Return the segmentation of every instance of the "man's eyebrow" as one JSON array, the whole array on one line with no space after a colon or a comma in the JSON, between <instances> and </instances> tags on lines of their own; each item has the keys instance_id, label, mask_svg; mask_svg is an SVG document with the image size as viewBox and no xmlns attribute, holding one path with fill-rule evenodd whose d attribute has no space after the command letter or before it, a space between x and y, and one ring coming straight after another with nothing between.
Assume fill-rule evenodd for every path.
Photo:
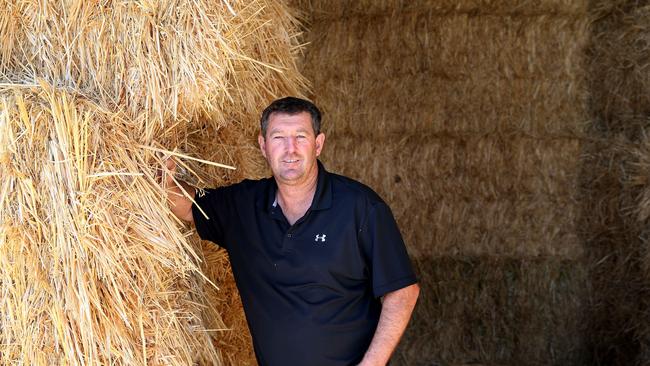
<instances>
[{"instance_id":1,"label":"man's eyebrow","mask_svg":"<svg viewBox=\"0 0 650 366\"><path fill-rule=\"evenodd\" d=\"M277 133L285 133L285 130L283 129L275 128L271 130L267 133L270 135ZM310 130L306 128L300 128L295 131L296 133L307 134L308 134Z\"/></svg>"}]
</instances>

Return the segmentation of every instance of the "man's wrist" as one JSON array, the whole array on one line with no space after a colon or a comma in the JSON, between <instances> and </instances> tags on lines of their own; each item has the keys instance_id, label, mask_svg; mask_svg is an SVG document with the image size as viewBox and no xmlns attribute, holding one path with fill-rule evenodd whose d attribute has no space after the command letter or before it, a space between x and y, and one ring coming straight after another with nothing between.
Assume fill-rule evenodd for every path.
<instances>
[{"instance_id":1,"label":"man's wrist","mask_svg":"<svg viewBox=\"0 0 650 366\"><path fill-rule=\"evenodd\" d=\"M376 357L378 356L372 357L374 356L367 353L366 354L362 360L358 365L359 366L385 366L388 362L388 360L384 361L381 360L381 357Z\"/></svg>"}]
</instances>

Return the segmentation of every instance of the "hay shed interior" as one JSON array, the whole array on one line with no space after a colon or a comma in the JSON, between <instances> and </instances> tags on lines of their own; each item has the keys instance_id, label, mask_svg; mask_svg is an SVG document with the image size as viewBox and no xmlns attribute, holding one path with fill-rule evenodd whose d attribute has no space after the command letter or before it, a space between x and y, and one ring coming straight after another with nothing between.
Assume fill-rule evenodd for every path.
<instances>
[{"instance_id":1,"label":"hay shed interior","mask_svg":"<svg viewBox=\"0 0 650 366\"><path fill-rule=\"evenodd\" d=\"M164 214L142 217L141 212L164 212L164 198L154 179L162 154L177 154L187 172L182 178L200 186L220 185L269 174L255 147L258 113L272 99L289 94L308 96L322 109L327 140L322 160L328 170L353 177L375 189L389 204L400 226L422 288L415 314L393 358L393 365L649 365L650 357L650 136L650 2L642 0L412 0L164 1L157 7L148 2L109 1L100 12L91 2L0 2L0 364L158 364L255 365L243 312L224 252L198 239L193 231ZM235 172L183 158L184 154L238 167ZM79 220L92 224L99 216L113 223L82 230ZM143 193L158 198L155 204L141 198ZM140 45L129 49L122 37ZM71 228L77 239L61 234Z\"/></svg>"},{"instance_id":2,"label":"hay shed interior","mask_svg":"<svg viewBox=\"0 0 650 366\"><path fill-rule=\"evenodd\" d=\"M500 1L296 0L292 2L305 16L307 44L300 69L312 84L310 97L323 109L327 140L323 160L327 168L353 177L373 187L389 203L399 223L423 288L414 317L393 359L398 365L650 365L648 301L648 236L650 160L646 128L650 127L650 4L646 1Z\"/></svg>"}]
</instances>

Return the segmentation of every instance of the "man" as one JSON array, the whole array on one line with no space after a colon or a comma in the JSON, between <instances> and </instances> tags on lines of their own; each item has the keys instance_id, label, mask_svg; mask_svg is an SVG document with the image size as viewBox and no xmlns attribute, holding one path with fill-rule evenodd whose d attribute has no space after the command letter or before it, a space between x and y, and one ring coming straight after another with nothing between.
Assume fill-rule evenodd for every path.
<instances>
[{"instance_id":1,"label":"man","mask_svg":"<svg viewBox=\"0 0 650 366\"><path fill-rule=\"evenodd\" d=\"M274 101L262 114L259 141L261 151L271 168L274 177L256 181L246 180L235 185L208 190L202 195L183 182L183 187L195 200L196 206L181 194L181 189L168 178L169 196L173 213L182 220L194 222L201 238L215 242L227 250L252 336L256 356L260 365L285 366L386 365L406 327L420 291L401 237L389 208L371 189L353 180L327 172L317 159L323 148L326 136L320 132L320 110L309 101L290 97ZM168 169L175 170L174 162L168 162ZM197 205L207 214L206 218Z\"/></svg>"}]
</instances>

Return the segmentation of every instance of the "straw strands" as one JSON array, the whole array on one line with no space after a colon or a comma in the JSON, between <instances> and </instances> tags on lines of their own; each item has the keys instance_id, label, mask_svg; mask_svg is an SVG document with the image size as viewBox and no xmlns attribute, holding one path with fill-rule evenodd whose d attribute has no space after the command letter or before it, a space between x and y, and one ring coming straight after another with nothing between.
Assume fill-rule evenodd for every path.
<instances>
[{"instance_id":1,"label":"straw strands","mask_svg":"<svg viewBox=\"0 0 650 366\"><path fill-rule=\"evenodd\" d=\"M239 300L223 251L204 250L196 236L172 217L155 176L164 159L173 154L183 170L179 177L201 187L221 185L265 174L264 165L254 144L258 112L271 100L284 95L300 95L306 81L296 70L295 55L299 50L297 21L283 2L256 0L244 2L199 0L131 1L0 1L0 188L0 359L0 363L51 364L252 364L252 351L241 306L228 307ZM212 162L235 166L238 170L223 169ZM215 309L214 303L228 304Z\"/></svg>"},{"instance_id":2,"label":"straw strands","mask_svg":"<svg viewBox=\"0 0 650 366\"><path fill-rule=\"evenodd\" d=\"M342 0L334 2L326 0L292 0L297 6L310 14L315 19L337 19L350 17L367 16L374 17L389 14L420 13L424 11L434 11L440 13L453 15L459 13L482 14L507 14L528 15L551 14L563 15L568 14L582 14L586 6L584 2L568 0L543 0L531 2L526 0L503 0L499 1L483 0L414 0L410 1L392 0Z\"/></svg>"},{"instance_id":3,"label":"straw strands","mask_svg":"<svg viewBox=\"0 0 650 366\"><path fill-rule=\"evenodd\" d=\"M582 247L578 240L575 224L578 212L574 187L565 183L577 180L579 145L575 140L535 139L520 135L436 135L408 136L390 135L389 142L357 137L344 137L337 134L328 137L325 155L329 162L327 168L352 176L368 183L389 202L413 254L421 253L433 256L468 255L523 257L552 256L559 255L566 258L579 258L582 254Z\"/></svg>"},{"instance_id":4,"label":"straw strands","mask_svg":"<svg viewBox=\"0 0 650 366\"><path fill-rule=\"evenodd\" d=\"M499 76L516 79L537 77L547 79L573 78L579 69L575 62L569 62L581 48L580 43L572 42L575 32L585 32L585 18L577 15L538 14L534 16L509 15L479 15L460 13L438 13L433 9L414 14L406 14L396 17L389 13L379 16L317 21L311 31L318 31L319 50L309 54L310 58L332 57L332 51L339 53L343 62L334 63L327 68L340 72L343 78L359 73L362 79L382 78L382 72L397 76L403 76L426 72L435 73L450 80L461 80L481 74L485 77ZM382 47L358 47L359 42L365 45L385 45L394 49L395 57L385 58ZM491 47L484 47L486 32L489 33ZM386 29L400 29L401 32L381 32ZM558 48L557 44L566 44L566 48Z\"/></svg>"},{"instance_id":5,"label":"straw strands","mask_svg":"<svg viewBox=\"0 0 650 366\"><path fill-rule=\"evenodd\" d=\"M556 259L531 259L521 260L509 258L479 257L460 259L419 257L414 260L420 278L430 279L422 282L422 295L418 302L419 309L405 335L395 360L398 364L417 365L584 365L591 364L584 338L575 335L584 333L586 316L583 310L588 292L587 272L579 261Z\"/></svg>"},{"instance_id":6,"label":"straw strands","mask_svg":"<svg viewBox=\"0 0 650 366\"><path fill-rule=\"evenodd\" d=\"M650 321L646 315L649 279L646 262L648 249L647 236L648 223L643 214L646 202L644 198L648 189L646 178L649 166L637 154L646 151L647 142L633 143L618 134L602 140L596 140L585 146L581 198L580 237L584 241L591 264L590 279L595 290L589 310L590 324L589 334L596 358L613 365L643 364L647 357L642 354Z\"/></svg>"},{"instance_id":7,"label":"straw strands","mask_svg":"<svg viewBox=\"0 0 650 366\"><path fill-rule=\"evenodd\" d=\"M451 13L424 10L417 14L364 16L337 19L317 18L309 36L315 47L309 48L304 61L305 72L314 82L314 99L324 108L328 147L323 155L331 169L351 175L376 188L389 202L399 218L411 248L431 253L484 254L491 250L498 254L565 255L575 259L582 252L575 235L576 187L582 131L587 124L585 88L582 83L581 57L587 38L587 15L558 17L544 13L533 16ZM477 233L465 226L478 221L470 218L484 206L508 209L503 213L483 220L494 224L477 224ZM431 240L431 222L449 222L449 236L435 229L436 240ZM503 43L490 43L494 34L501 34ZM473 239L466 241L456 231L462 231ZM534 239L521 246L520 238ZM510 244L503 244L504 237L511 237ZM416 236L424 239L422 243L413 240Z\"/></svg>"},{"instance_id":8,"label":"straw strands","mask_svg":"<svg viewBox=\"0 0 650 366\"><path fill-rule=\"evenodd\" d=\"M202 247L205 260L203 268L203 272L209 280L220 284L218 289L206 282L204 286L206 298L211 310L221 315L221 317L216 317L206 314L206 321L210 324L207 328L214 329L224 323L227 329L219 333L220 337L215 337L215 346L220 353L225 364L241 366L253 366L257 364L253 350L251 346L252 342L246 321L243 315L243 307L234 280L228 257L226 252L209 242L202 242Z\"/></svg>"},{"instance_id":9,"label":"straw strands","mask_svg":"<svg viewBox=\"0 0 650 366\"><path fill-rule=\"evenodd\" d=\"M320 80L323 84L320 89L319 101L328 107L328 117L337 123L323 125L327 133L341 136L348 135L358 137L380 137L385 138L389 135L403 135L416 130L424 134L483 134L488 133L511 134L524 133L532 137L548 138L552 136L571 137L579 135L586 125L583 95L575 90L575 81L568 79L545 80L509 79L486 75L471 75L466 78L453 80L425 72L383 80L378 78L356 80L356 77L343 78L336 74L329 80ZM369 102L370 99L383 106L380 110ZM414 85L428 86L414 89ZM524 99L529 103L519 103ZM497 111L495 105L501 106Z\"/></svg>"},{"instance_id":10,"label":"straw strands","mask_svg":"<svg viewBox=\"0 0 650 366\"><path fill-rule=\"evenodd\" d=\"M590 106L597 119L593 122L595 129L605 132L626 132L633 140L634 134L638 136L639 130L647 127L647 118L650 113L650 94L648 88L650 81L649 63L650 47L648 36L650 29L650 6L644 1L639 2L625 1L596 1L592 12L595 20L593 40L590 47L592 73L592 102Z\"/></svg>"},{"instance_id":11,"label":"straw strands","mask_svg":"<svg viewBox=\"0 0 650 366\"><path fill-rule=\"evenodd\" d=\"M407 133L416 129L420 132L467 132L476 133L520 131L537 136L576 136L585 124L584 95L579 89L581 51L587 38L586 16L558 17L547 14L537 16L444 14L428 10L420 13L397 16L385 15L373 18L360 17L341 20L315 20L310 35L311 43L320 45L306 53L305 71L322 90L318 96L334 123L331 132L380 135L388 133ZM358 128L365 121L372 121L371 125ZM391 50L390 58L386 56L387 48ZM331 58L339 62L322 62Z\"/></svg>"},{"instance_id":12,"label":"straw strands","mask_svg":"<svg viewBox=\"0 0 650 366\"><path fill-rule=\"evenodd\" d=\"M2 97L0 127L2 164L0 171L1 192L0 217L3 227L0 233L0 274L2 326L2 363L48 364L82 363L142 365L152 363L189 364L196 361L217 363L218 359L201 319L201 294L196 292L202 283L197 254L167 212L163 190L155 182L154 153L138 153L135 142L127 132L128 123L122 115L107 112L90 101L45 86L32 88L11 88L0 91Z\"/></svg>"},{"instance_id":13,"label":"straw strands","mask_svg":"<svg viewBox=\"0 0 650 366\"><path fill-rule=\"evenodd\" d=\"M0 31L2 35L0 81L32 83L38 78L43 78L55 86L65 86L91 97L103 106L122 110L133 119L144 113L143 122L137 132L147 144L168 128L171 121L186 120L201 116L214 128L225 125L233 120L241 121L257 113L256 107L265 103L271 95L298 94L304 83L296 71L293 55L296 51L296 22L283 4L269 1L249 1L245 2L169 0L160 2L111 0L100 4L92 1L17 1L2 0L0 4Z\"/></svg>"},{"instance_id":14,"label":"straw strands","mask_svg":"<svg viewBox=\"0 0 650 366\"><path fill-rule=\"evenodd\" d=\"M646 365L650 359L650 319L648 315L650 275L650 247L648 225L650 186L649 173L650 93L650 4L646 1L595 1L591 10L594 21L592 40L589 49L590 58L589 67L592 122L588 130L590 142L584 146L585 161L582 177L583 212L581 223L581 235L587 246L593 263L592 280L598 291L594 293L593 305L590 309L593 320L590 331L595 355L609 365Z\"/></svg>"}]
</instances>

